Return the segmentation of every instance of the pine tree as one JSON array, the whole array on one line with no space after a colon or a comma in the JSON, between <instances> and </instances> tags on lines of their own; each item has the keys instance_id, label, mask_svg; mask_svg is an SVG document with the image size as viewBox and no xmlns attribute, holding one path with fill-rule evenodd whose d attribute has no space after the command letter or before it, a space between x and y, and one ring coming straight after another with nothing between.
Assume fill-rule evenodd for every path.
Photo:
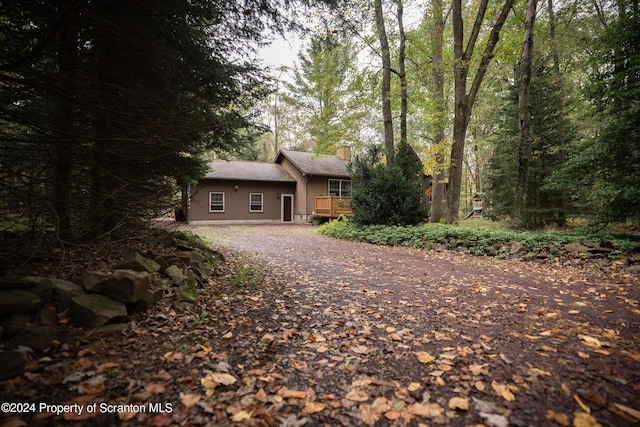
<instances>
[{"instance_id":1,"label":"pine tree","mask_svg":"<svg viewBox=\"0 0 640 427\"><path fill-rule=\"evenodd\" d=\"M522 210L522 227L533 228L552 223L557 223L564 220L563 190L558 188L547 185L554 172L562 168L564 157L560 150L558 130L556 123L558 93L555 89L553 71L542 58L532 69L531 94L531 150L525 200L527 200ZM496 115L497 131L493 139L494 151L490 163L490 170L487 178L488 186L487 196L492 200L492 217L510 217L513 212L514 199L513 195L518 167L518 86L512 83L506 91L500 109ZM571 127L568 123L568 137L571 136Z\"/></svg>"},{"instance_id":2,"label":"pine tree","mask_svg":"<svg viewBox=\"0 0 640 427\"><path fill-rule=\"evenodd\" d=\"M637 146L640 139L640 64L640 20L638 0L617 0L618 15L616 20L609 24L600 41L600 49L595 49L594 56L599 71L592 74L587 89L587 94L596 110L600 124L595 137L586 140L574 148L567 166L556 179L575 183L577 189L582 189L585 197L597 206L597 220L602 223L627 220L640 221L640 151Z\"/></svg>"},{"instance_id":3,"label":"pine tree","mask_svg":"<svg viewBox=\"0 0 640 427\"><path fill-rule=\"evenodd\" d=\"M205 172L202 155L212 150L220 152L242 149L254 134L248 106L265 94L265 77L250 59L251 45L261 41L265 27L291 28L292 24L281 13L292 1L214 2L206 0L151 2L141 0L49 1L0 2L0 100L0 208L23 228L56 234L59 241L81 241L114 231L124 225L147 221L155 211L166 207L176 196L176 185L195 180Z\"/></svg>"},{"instance_id":4,"label":"pine tree","mask_svg":"<svg viewBox=\"0 0 640 427\"><path fill-rule=\"evenodd\" d=\"M347 143L354 144L348 129L354 127L354 121L359 114L348 108L350 75L354 70L355 53L353 44L349 37L330 33L313 37L306 51L298 56L300 64L294 71L294 82L285 85L289 92L284 98L285 102L298 108L303 128L313 142L313 151L317 154L333 154L338 146Z\"/></svg>"}]
</instances>

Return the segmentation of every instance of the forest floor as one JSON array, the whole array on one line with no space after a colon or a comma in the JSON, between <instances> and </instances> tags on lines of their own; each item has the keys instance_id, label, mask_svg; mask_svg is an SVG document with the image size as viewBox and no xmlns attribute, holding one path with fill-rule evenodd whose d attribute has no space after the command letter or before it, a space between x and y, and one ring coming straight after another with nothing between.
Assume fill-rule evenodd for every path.
<instances>
[{"instance_id":1,"label":"forest floor","mask_svg":"<svg viewBox=\"0 0 640 427\"><path fill-rule=\"evenodd\" d=\"M263 226L201 227L180 225L201 235L227 256L228 273L214 278L191 309L181 311L167 298L148 314L134 319L127 330L85 337L80 348L57 349L34 360L29 373L1 389L3 401L63 403L76 406L5 419L6 426L85 425L159 426L180 425L321 426L477 426L621 426L637 424L640 414L640 277L611 268L601 270L479 257L444 251L427 251L338 240L314 233L311 226Z\"/></svg>"}]
</instances>

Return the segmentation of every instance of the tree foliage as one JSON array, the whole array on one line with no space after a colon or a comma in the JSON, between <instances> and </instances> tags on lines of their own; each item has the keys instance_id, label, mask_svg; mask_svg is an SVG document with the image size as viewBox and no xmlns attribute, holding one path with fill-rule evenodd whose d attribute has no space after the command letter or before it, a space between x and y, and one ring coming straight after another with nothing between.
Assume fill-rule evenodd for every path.
<instances>
[{"instance_id":1,"label":"tree foliage","mask_svg":"<svg viewBox=\"0 0 640 427\"><path fill-rule=\"evenodd\" d=\"M356 125L359 114L350 107L350 101L353 91L351 85L355 66L354 62L356 54L353 43L350 39L339 34L328 32L311 38L307 49L298 55L300 64L294 71L294 81L285 85L289 93L284 95L284 100L287 104L297 107L303 129L303 134L307 134L313 142L313 151L318 154L334 154L338 145L353 144Z\"/></svg>"},{"instance_id":2,"label":"tree foliage","mask_svg":"<svg viewBox=\"0 0 640 427\"><path fill-rule=\"evenodd\" d=\"M515 0L505 0L500 11L491 27L490 33L485 42L477 67L473 71L471 65L474 58L474 53L488 8L488 0L481 0L478 7L472 29L465 43L464 30L464 24L461 0L453 0L452 7L453 42L454 60L453 64L455 85L454 94L454 112L453 133L448 178L446 219L449 224L458 222L462 178L464 149L466 141L466 135L473 107L481 85L494 54L494 50L500 38L500 33ZM468 89L468 79L472 80Z\"/></svg>"},{"instance_id":3,"label":"tree foliage","mask_svg":"<svg viewBox=\"0 0 640 427\"><path fill-rule=\"evenodd\" d=\"M608 25L604 34L600 39L600 48L593 51L598 70L592 73L586 91L600 119L595 137L584 140L573 148L566 168L555 177L558 182L574 183L577 190L574 194L592 202L599 208L597 218L601 222L632 220L640 221L640 149L638 143L640 139L640 48L640 19L637 1L621 0L617 2L618 12L616 19Z\"/></svg>"},{"instance_id":4,"label":"tree foliage","mask_svg":"<svg viewBox=\"0 0 640 427\"><path fill-rule=\"evenodd\" d=\"M531 108L531 140L528 177L524 204L522 208L522 219L521 226L525 228L534 228L553 223L561 223L564 219L564 188L554 188L550 185L553 174L563 166L563 155L558 149L558 129L556 125L557 107L557 98L559 94L555 89L553 71L545 59L539 59L532 68L530 108ZM513 212L513 197L518 171L518 88L516 83L519 79L519 67L513 84L509 85L503 97L500 109L495 116L497 129L492 139L494 150L490 163L490 169L487 179L487 195L492 201L492 216L496 218L510 217ZM570 138L572 126L567 122Z\"/></svg>"}]
</instances>

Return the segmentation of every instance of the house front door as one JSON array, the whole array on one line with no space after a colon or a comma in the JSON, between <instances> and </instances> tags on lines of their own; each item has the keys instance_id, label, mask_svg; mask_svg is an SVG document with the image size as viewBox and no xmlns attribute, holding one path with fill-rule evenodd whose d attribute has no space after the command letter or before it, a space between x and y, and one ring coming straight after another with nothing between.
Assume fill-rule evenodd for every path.
<instances>
[{"instance_id":1,"label":"house front door","mask_svg":"<svg viewBox=\"0 0 640 427\"><path fill-rule=\"evenodd\" d=\"M286 223L293 221L293 195L289 194L282 194L282 201L281 205L282 209L281 221Z\"/></svg>"}]
</instances>

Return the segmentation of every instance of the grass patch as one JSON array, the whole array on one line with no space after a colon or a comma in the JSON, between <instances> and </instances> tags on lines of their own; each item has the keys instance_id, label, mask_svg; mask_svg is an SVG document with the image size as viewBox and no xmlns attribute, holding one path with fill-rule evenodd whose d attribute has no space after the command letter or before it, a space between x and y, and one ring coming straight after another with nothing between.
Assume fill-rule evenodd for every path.
<instances>
[{"instance_id":1,"label":"grass patch","mask_svg":"<svg viewBox=\"0 0 640 427\"><path fill-rule=\"evenodd\" d=\"M241 225L233 225L229 227L229 228L234 231L246 233L253 233L255 232L255 228L251 226Z\"/></svg>"},{"instance_id":2,"label":"grass patch","mask_svg":"<svg viewBox=\"0 0 640 427\"><path fill-rule=\"evenodd\" d=\"M236 253L233 255L232 264L233 273L231 276L231 284L237 287L245 288L246 287L254 287L262 283L264 272L260 266L250 263L244 254Z\"/></svg>"}]
</instances>

